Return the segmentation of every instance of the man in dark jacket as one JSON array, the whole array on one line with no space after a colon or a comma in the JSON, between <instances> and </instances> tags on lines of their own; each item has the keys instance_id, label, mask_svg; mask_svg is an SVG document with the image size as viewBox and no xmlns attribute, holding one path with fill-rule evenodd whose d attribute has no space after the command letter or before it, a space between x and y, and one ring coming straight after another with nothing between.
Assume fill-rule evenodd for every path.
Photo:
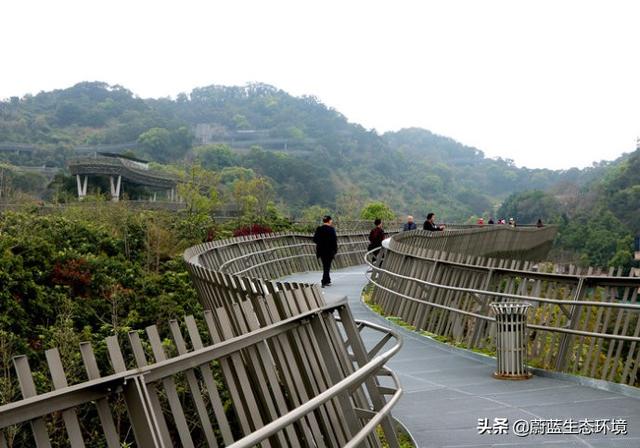
<instances>
[{"instance_id":1,"label":"man in dark jacket","mask_svg":"<svg viewBox=\"0 0 640 448\"><path fill-rule=\"evenodd\" d=\"M423 225L423 230L434 231L440 231L444 230L445 226L443 225L439 225L439 226L435 224L435 214L431 212L427 216L427 218Z\"/></svg>"},{"instance_id":2,"label":"man in dark jacket","mask_svg":"<svg viewBox=\"0 0 640 448\"><path fill-rule=\"evenodd\" d=\"M323 267L323 276L321 281L322 287L331 285L330 270L332 261L338 251L337 240L337 235L335 230L332 225L332 217L327 215L323 217L323 225L316 228L313 240L316 245L316 256L321 259Z\"/></svg>"},{"instance_id":3,"label":"man in dark jacket","mask_svg":"<svg viewBox=\"0 0 640 448\"><path fill-rule=\"evenodd\" d=\"M407 224L406 222L403 226L403 231L408 231L415 230L417 227L415 222L413 216L409 215L407 218Z\"/></svg>"}]
</instances>

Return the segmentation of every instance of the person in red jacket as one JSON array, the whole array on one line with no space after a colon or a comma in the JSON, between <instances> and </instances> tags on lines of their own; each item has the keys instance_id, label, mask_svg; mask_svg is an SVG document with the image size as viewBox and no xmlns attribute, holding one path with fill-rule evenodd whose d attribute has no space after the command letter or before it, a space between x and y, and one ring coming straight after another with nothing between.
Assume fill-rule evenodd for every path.
<instances>
[{"instance_id":1,"label":"person in red jacket","mask_svg":"<svg viewBox=\"0 0 640 448\"><path fill-rule=\"evenodd\" d=\"M377 250L374 255L373 260L375 263L376 255L379 251L382 246L382 242L385 238L385 234L382 228L382 223L381 219L377 218L374 222L375 227L371 231L369 237L370 243L368 247L368 252L377 248Z\"/></svg>"}]
</instances>

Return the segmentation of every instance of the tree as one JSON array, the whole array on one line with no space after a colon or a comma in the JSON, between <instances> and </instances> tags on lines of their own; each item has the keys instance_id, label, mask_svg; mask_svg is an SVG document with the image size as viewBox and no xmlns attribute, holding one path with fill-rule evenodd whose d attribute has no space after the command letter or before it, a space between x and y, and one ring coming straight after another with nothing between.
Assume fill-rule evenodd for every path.
<instances>
[{"instance_id":1,"label":"tree","mask_svg":"<svg viewBox=\"0 0 640 448\"><path fill-rule=\"evenodd\" d=\"M189 214L207 213L211 213L220 202L217 187L219 183L220 177L217 173L205 169L198 165L192 165L183 177L183 181L177 187L178 195L184 199L187 205L187 210Z\"/></svg>"},{"instance_id":2,"label":"tree","mask_svg":"<svg viewBox=\"0 0 640 448\"><path fill-rule=\"evenodd\" d=\"M308 223L320 223L323 216L330 214L330 210L328 208L322 207L318 205L313 205L313 206L306 208L302 211L302 215L301 217L303 222Z\"/></svg>"},{"instance_id":3,"label":"tree","mask_svg":"<svg viewBox=\"0 0 640 448\"><path fill-rule=\"evenodd\" d=\"M200 147L194 149L195 155L205 168L216 170L234 166L239 164L239 160L228 145L222 144L217 144L213 145L209 145Z\"/></svg>"},{"instance_id":4,"label":"tree","mask_svg":"<svg viewBox=\"0 0 640 448\"><path fill-rule=\"evenodd\" d=\"M534 190L521 193L515 193L509 196L500 207L498 211L498 216L503 217L514 217L517 223L530 224L536 223L539 218L546 222L557 222L559 219L561 207L558 201L551 195L539 190Z\"/></svg>"},{"instance_id":5,"label":"tree","mask_svg":"<svg viewBox=\"0 0 640 448\"><path fill-rule=\"evenodd\" d=\"M364 201L364 195L355 186L347 189L337 197L336 204L336 213L342 218L353 219L357 217L357 211L361 208Z\"/></svg>"},{"instance_id":6,"label":"tree","mask_svg":"<svg viewBox=\"0 0 640 448\"><path fill-rule=\"evenodd\" d=\"M233 195L236 205L244 217L257 217L266 216L268 209L269 202L272 201L274 192L271 184L266 178L258 177L253 179L245 180L238 179L233 185Z\"/></svg>"},{"instance_id":7,"label":"tree","mask_svg":"<svg viewBox=\"0 0 640 448\"><path fill-rule=\"evenodd\" d=\"M167 162L169 158L171 139L171 134L166 128L152 128L139 135L137 142L144 150L156 160L160 162Z\"/></svg>"},{"instance_id":8,"label":"tree","mask_svg":"<svg viewBox=\"0 0 640 448\"><path fill-rule=\"evenodd\" d=\"M371 220L376 219L388 220L392 220L396 218L396 214L391 210L389 206L382 202L368 202L365 206L361 211L360 215L361 219L367 219Z\"/></svg>"},{"instance_id":9,"label":"tree","mask_svg":"<svg viewBox=\"0 0 640 448\"><path fill-rule=\"evenodd\" d=\"M176 129L169 130L165 128L155 127L143 132L138 138L137 142L154 160L165 163L182 158L186 152L191 146L193 137L187 127L183 126Z\"/></svg>"}]
</instances>

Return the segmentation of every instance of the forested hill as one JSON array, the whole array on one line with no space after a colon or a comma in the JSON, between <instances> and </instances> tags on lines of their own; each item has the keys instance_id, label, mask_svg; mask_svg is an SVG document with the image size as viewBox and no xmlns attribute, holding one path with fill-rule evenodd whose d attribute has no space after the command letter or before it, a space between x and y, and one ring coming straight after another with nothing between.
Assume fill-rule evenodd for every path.
<instances>
[{"instance_id":1,"label":"forested hill","mask_svg":"<svg viewBox=\"0 0 640 448\"><path fill-rule=\"evenodd\" d=\"M38 145L40 150L29 153L0 152L0 160L16 165L42 165L63 166L75 146L134 142L133 154L162 163L184 166L186 162L200 162L203 167L218 171L241 167L271 180L279 199L293 211L315 204L324 206L343 214L351 214L368 200L382 200L398 212L411 212L419 216L436 209L441 217L451 220L466 220L473 215L486 214L511 193L537 188L546 189L561 181L580 185L596 175L599 169L559 171L519 168L510 160L486 158L481 151L422 129L408 129L382 135L350 122L340 113L311 96L295 97L272 86L256 84L239 87L212 86L197 88L188 94L179 94L176 98L141 99L125 88L98 82L83 82L70 88L0 101L0 144L8 142Z\"/></svg>"},{"instance_id":2,"label":"forested hill","mask_svg":"<svg viewBox=\"0 0 640 448\"><path fill-rule=\"evenodd\" d=\"M580 187L565 181L556 185L547 191L533 190L513 194L504 201L499 211L500 216L515 216L525 222L541 218L546 222L560 224L560 233L556 243L556 249L563 252L555 255L585 265L623 267L627 269L639 263L633 261L633 244L635 236L640 236L640 149L607 165L603 164L596 170L600 174Z\"/></svg>"}]
</instances>

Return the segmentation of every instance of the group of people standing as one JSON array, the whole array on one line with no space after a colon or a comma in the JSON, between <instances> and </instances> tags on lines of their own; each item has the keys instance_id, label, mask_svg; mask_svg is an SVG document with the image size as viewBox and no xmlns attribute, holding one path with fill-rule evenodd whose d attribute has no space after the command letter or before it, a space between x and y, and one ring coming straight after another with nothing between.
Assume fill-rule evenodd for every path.
<instances>
[{"instance_id":1,"label":"group of people standing","mask_svg":"<svg viewBox=\"0 0 640 448\"><path fill-rule=\"evenodd\" d=\"M434 231L441 231L445 229L445 225L439 225L435 224L435 215L433 212L429 212L426 219L423 225L423 230ZM414 217L410 215L407 218L407 222L403 226L403 231L417 230L417 226L414 221Z\"/></svg>"},{"instance_id":2,"label":"group of people standing","mask_svg":"<svg viewBox=\"0 0 640 448\"><path fill-rule=\"evenodd\" d=\"M507 221L503 218L497 220L497 222L494 222L494 220L491 216L487 224L491 225L496 224L507 224ZM516 227L516 222L514 218L509 218L508 222L509 226L514 227ZM536 225L539 228L544 227L544 225L541 219L538 219ZM485 224L484 219L483 217L479 217L477 223L479 225L483 225Z\"/></svg>"},{"instance_id":3,"label":"group of people standing","mask_svg":"<svg viewBox=\"0 0 640 448\"><path fill-rule=\"evenodd\" d=\"M313 240L316 245L316 255L321 261L323 268L323 274L321 284L323 288L331 285L330 271L332 262L338 251L337 236L331 216L327 215L322 218L323 225L317 227L313 237ZM382 243L386 236L382 226L382 220L378 218L374 221L375 227L370 231L369 238L370 243L367 250L371 251L382 247ZM435 213L429 213L423 225L423 230L434 231L441 231L445 229L445 225L437 225L435 222ZM403 227L403 231L415 230L417 227L412 216L408 216L407 222ZM372 261L376 260L375 253Z\"/></svg>"},{"instance_id":4,"label":"group of people standing","mask_svg":"<svg viewBox=\"0 0 640 448\"><path fill-rule=\"evenodd\" d=\"M316 245L316 255L321 260L323 268L323 273L321 284L323 288L331 285L330 271L332 262L338 251L337 235L333 223L331 216L327 215L322 218L323 224L317 228L312 239ZM382 247L382 243L386 236L382 226L382 219L375 219L374 223L375 227L370 231L368 252ZM432 231L443 231L446 225L439 225L435 223L435 213L429 212L423 225L423 230ZM409 215L406 222L403 226L403 231L409 231L418 229L413 217ZM515 227L516 225L514 218L510 218L508 222L510 226ZM538 219L536 225L538 228L543 227L542 219ZM478 225L484 225L484 220L482 217L478 219ZM505 219L499 219L497 224L506 224ZM490 218L488 224L496 224L492 218ZM372 261L376 261L375 253Z\"/></svg>"}]
</instances>

